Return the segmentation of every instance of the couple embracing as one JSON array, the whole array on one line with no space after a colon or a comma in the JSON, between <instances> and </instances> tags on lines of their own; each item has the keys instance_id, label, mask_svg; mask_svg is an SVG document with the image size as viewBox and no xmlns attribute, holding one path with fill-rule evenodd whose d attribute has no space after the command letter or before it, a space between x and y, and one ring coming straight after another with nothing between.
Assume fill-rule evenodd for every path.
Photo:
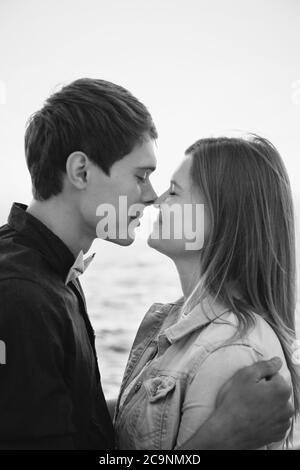
<instances>
[{"instance_id":1,"label":"couple embracing","mask_svg":"<svg viewBox=\"0 0 300 470\"><path fill-rule=\"evenodd\" d=\"M66 86L51 96L29 121L25 136L25 155L32 182L33 199L29 206L14 202L6 224L0 230L0 339L6 344L7 360L0 368L0 448L5 449L261 449L283 449L292 441L293 424L299 410L299 388L298 367L292 357L295 339L295 251L293 208L289 180L281 157L270 142L256 135L240 138L221 137L201 139L188 147L165 192L157 196L149 178L156 167L155 146L157 131L147 108L124 88L103 80L81 79ZM159 217L147 242L150 246L173 260L180 278L183 297L171 304L153 304L144 316L131 349L118 398L107 402L103 394L95 347L95 334L90 322L79 278L92 259L83 257L97 236L126 247L134 241L134 227L143 213L132 214L129 209L137 205L143 208L153 204L159 208ZM110 204L116 210L115 235L99 231L99 207L103 204ZM191 243L184 230L181 237L176 236L178 227L192 227L201 211L201 245ZM129 210L125 216L120 210L119 197L126 197Z\"/></svg>"}]
</instances>

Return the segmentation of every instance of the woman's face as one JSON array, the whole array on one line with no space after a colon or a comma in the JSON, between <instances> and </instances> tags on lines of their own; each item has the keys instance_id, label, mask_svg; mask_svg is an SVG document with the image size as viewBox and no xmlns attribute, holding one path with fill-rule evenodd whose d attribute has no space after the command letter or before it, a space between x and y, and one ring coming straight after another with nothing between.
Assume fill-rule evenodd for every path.
<instances>
[{"instance_id":1,"label":"woman's face","mask_svg":"<svg viewBox=\"0 0 300 470\"><path fill-rule=\"evenodd\" d=\"M199 251L203 246L204 240L209 230L209 220L207 208L203 197L198 188L192 186L191 176L192 154L185 157L179 167L175 172L171 180L169 189L162 194L156 201L156 205L159 206L159 215L154 223L152 232L148 239L148 245L174 259L185 256L190 256L192 252Z\"/></svg>"}]
</instances>

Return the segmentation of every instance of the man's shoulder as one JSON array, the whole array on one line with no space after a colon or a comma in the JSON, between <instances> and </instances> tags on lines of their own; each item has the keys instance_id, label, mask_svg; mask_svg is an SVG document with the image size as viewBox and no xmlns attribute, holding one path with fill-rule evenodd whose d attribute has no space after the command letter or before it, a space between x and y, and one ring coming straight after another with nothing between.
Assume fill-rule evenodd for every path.
<instances>
[{"instance_id":1,"label":"man's shoulder","mask_svg":"<svg viewBox=\"0 0 300 470\"><path fill-rule=\"evenodd\" d=\"M10 280L10 281L17 280L31 281L33 283L39 285L42 279L46 277L49 273L49 265L41 253L23 239L7 225L0 228L0 282Z\"/></svg>"},{"instance_id":2,"label":"man's shoulder","mask_svg":"<svg viewBox=\"0 0 300 470\"><path fill-rule=\"evenodd\" d=\"M20 276L21 277L10 275L12 276L0 278L0 296L1 304L13 301L22 300L25 302L30 303L36 301L37 298L39 301L46 300L51 297L51 293L42 283L37 280Z\"/></svg>"},{"instance_id":3,"label":"man's shoulder","mask_svg":"<svg viewBox=\"0 0 300 470\"><path fill-rule=\"evenodd\" d=\"M0 280L0 326L2 337L6 331L6 335L23 332L31 337L38 334L43 331L47 335L49 334L56 338L62 337L66 327L69 331L70 319L70 313L64 300L63 296L57 295L55 291L51 291L41 283L28 279L19 279L12 278Z\"/></svg>"},{"instance_id":4,"label":"man's shoulder","mask_svg":"<svg viewBox=\"0 0 300 470\"><path fill-rule=\"evenodd\" d=\"M27 246L20 237L11 230L4 231L2 226L0 230L0 307L2 320L7 312L12 318L24 312L37 311L44 312L48 312L52 309L58 311L64 308L64 298L66 290L64 284L55 274L51 269L47 262L39 252L31 246Z\"/></svg>"}]
</instances>

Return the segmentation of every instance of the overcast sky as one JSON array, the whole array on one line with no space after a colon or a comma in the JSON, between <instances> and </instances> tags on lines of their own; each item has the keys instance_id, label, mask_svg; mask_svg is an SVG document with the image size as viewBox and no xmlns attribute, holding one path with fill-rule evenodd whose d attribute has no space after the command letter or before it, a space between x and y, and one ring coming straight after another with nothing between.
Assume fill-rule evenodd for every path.
<instances>
[{"instance_id":1,"label":"overcast sky","mask_svg":"<svg viewBox=\"0 0 300 470\"><path fill-rule=\"evenodd\" d=\"M103 78L125 86L148 106L159 129L158 152L159 163L157 173L152 179L158 191L163 191L167 185L171 174L180 161L186 147L195 140L204 136L237 130L255 132L267 137L277 146L288 168L298 210L300 197L300 169L299 158L300 134L300 2L295 0L65 0L0 0L0 131L1 153L0 224L5 222L11 203L17 201L28 203L31 197L30 183L24 159L23 142L25 124L28 117L41 106L46 97L59 85L84 76Z\"/></svg>"}]
</instances>

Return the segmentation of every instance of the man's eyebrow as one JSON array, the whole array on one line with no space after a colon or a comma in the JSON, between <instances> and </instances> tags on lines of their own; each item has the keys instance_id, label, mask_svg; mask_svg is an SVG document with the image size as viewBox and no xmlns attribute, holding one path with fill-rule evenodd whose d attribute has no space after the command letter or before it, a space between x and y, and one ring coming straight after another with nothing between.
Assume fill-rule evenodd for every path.
<instances>
[{"instance_id":1,"label":"man's eyebrow","mask_svg":"<svg viewBox=\"0 0 300 470\"><path fill-rule=\"evenodd\" d=\"M175 185L176 186L180 189L182 190L182 188L178 182L174 180L171 180L170 183Z\"/></svg>"}]
</instances>

